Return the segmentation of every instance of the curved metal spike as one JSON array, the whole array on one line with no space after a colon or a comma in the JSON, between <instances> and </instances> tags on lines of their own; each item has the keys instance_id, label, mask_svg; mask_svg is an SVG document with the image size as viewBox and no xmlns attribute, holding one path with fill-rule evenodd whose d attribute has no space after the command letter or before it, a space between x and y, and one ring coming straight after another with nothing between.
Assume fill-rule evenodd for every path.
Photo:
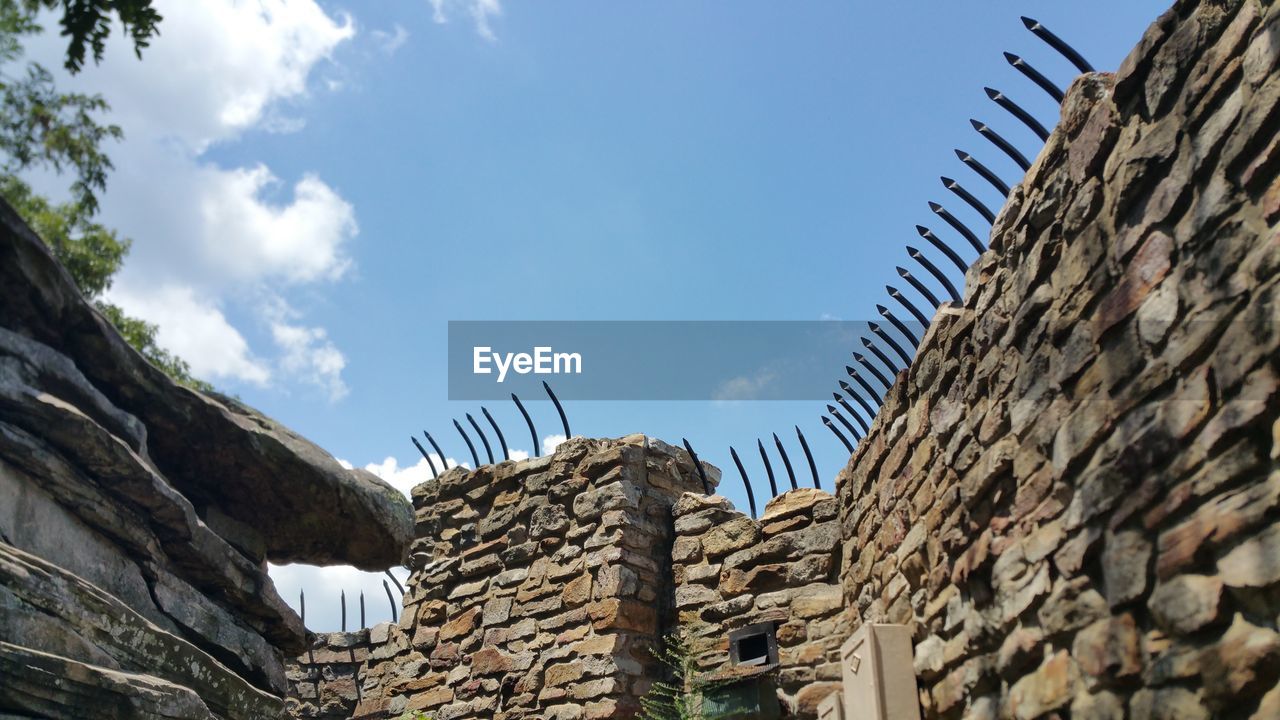
<instances>
[{"instance_id":1,"label":"curved metal spike","mask_svg":"<svg viewBox=\"0 0 1280 720\"><path fill-rule=\"evenodd\" d=\"M341 631L346 633L346 611L345 590L340 590L341 616Z\"/></svg>"},{"instance_id":2,"label":"curved metal spike","mask_svg":"<svg viewBox=\"0 0 1280 720\"><path fill-rule=\"evenodd\" d=\"M988 223L994 223L995 219L995 214L985 205L954 179L942 175L941 179L943 186L965 202L986 219Z\"/></svg>"},{"instance_id":3,"label":"curved metal spike","mask_svg":"<svg viewBox=\"0 0 1280 720\"><path fill-rule=\"evenodd\" d=\"M509 452L505 438L500 428L492 416L486 408L482 406L481 409L482 413L486 418L495 432L502 451L504 461L510 460Z\"/></svg>"},{"instance_id":4,"label":"curved metal spike","mask_svg":"<svg viewBox=\"0 0 1280 720\"><path fill-rule=\"evenodd\" d=\"M1023 123L1045 142L1049 139L1049 132L1036 118L1011 100L1001 92L987 86L984 90L990 99L1010 113Z\"/></svg>"},{"instance_id":5,"label":"curved metal spike","mask_svg":"<svg viewBox=\"0 0 1280 720\"><path fill-rule=\"evenodd\" d=\"M494 456L489 442L478 424L470 413L464 413L467 419L480 438L484 447L489 464L495 464Z\"/></svg>"},{"instance_id":6,"label":"curved metal spike","mask_svg":"<svg viewBox=\"0 0 1280 720\"><path fill-rule=\"evenodd\" d=\"M904 362L904 367L909 367L911 363L911 357L895 340L882 329L878 323L872 322L868 322L869 329L884 342L890 346Z\"/></svg>"},{"instance_id":7,"label":"curved metal spike","mask_svg":"<svg viewBox=\"0 0 1280 720\"><path fill-rule=\"evenodd\" d=\"M365 597L362 589L359 595L360 621L360 629L367 627L366 616Z\"/></svg>"},{"instance_id":8,"label":"curved metal spike","mask_svg":"<svg viewBox=\"0 0 1280 720\"><path fill-rule=\"evenodd\" d=\"M533 445L530 454L531 458L540 456L539 448L540 448L538 437L534 424L529 414L517 396L513 392L510 397L516 405L526 422L530 432Z\"/></svg>"},{"instance_id":9,"label":"curved metal spike","mask_svg":"<svg viewBox=\"0 0 1280 720\"><path fill-rule=\"evenodd\" d=\"M438 472L429 454L413 436L411 436L411 440L415 446L426 460L432 472L433 479L438 477ZM442 464L443 462L443 456L442 458Z\"/></svg>"},{"instance_id":10,"label":"curved metal spike","mask_svg":"<svg viewBox=\"0 0 1280 720\"><path fill-rule=\"evenodd\" d=\"M480 465L477 453L474 445L459 422L455 419L452 420L455 427L464 440L470 452L474 463L473 468L478 468Z\"/></svg>"},{"instance_id":11,"label":"curved metal spike","mask_svg":"<svg viewBox=\"0 0 1280 720\"><path fill-rule=\"evenodd\" d=\"M794 426L797 436L810 468L815 489L821 489L821 484L813 457L806 439L798 426Z\"/></svg>"},{"instance_id":12,"label":"curved metal spike","mask_svg":"<svg viewBox=\"0 0 1280 720\"><path fill-rule=\"evenodd\" d=\"M382 580L382 584L386 593L389 603L391 615L391 622L395 624L398 620L397 606L389 585L386 580Z\"/></svg>"},{"instance_id":13,"label":"curved metal spike","mask_svg":"<svg viewBox=\"0 0 1280 720\"><path fill-rule=\"evenodd\" d=\"M880 315L888 321L906 338L913 348L917 347L920 341L896 316L883 305L876 304L876 308Z\"/></svg>"},{"instance_id":14,"label":"curved metal spike","mask_svg":"<svg viewBox=\"0 0 1280 720\"><path fill-rule=\"evenodd\" d=\"M772 494L771 497L775 497L779 494L773 469L769 460L765 449L761 440L757 439L758 449L766 471Z\"/></svg>"},{"instance_id":15,"label":"curved metal spike","mask_svg":"<svg viewBox=\"0 0 1280 720\"><path fill-rule=\"evenodd\" d=\"M852 454L854 450L854 446L849 441L831 421L827 416L822 416L821 419L823 423L840 441L846 448L848 452Z\"/></svg>"},{"instance_id":16,"label":"curved metal spike","mask_svg":"<svg viewBox=\"0 0 1280 720\"><path fill-rule=\"evenodd\" d=\"M731 445L730 449L732 458L738 470L743 481L747 496L752 518L756 518L757 514L757 510L754 495L749 478L735 449Z\"/></svg>"},{"instance_id":17,"label":"curved metal spike","mask_svg":"<svg viewBox=\"0 0 1280 720\"><path fill-rule=\"evenodd\" d=\"M876 377L879 382L883 384L886 390L892 387L892 383L864 356L854 351L853 355L856 361Z\"/></svg>"},{"instance_id":18,"label":"curved metal spike","mask_svg":"<svg viewBox=\"0 0 1280 720\"><path fill-rule=\"evenodd\" d=\"M861 339L865 347L887 368L891 375L896 377L898 369L880 349L870 340L864 336Z\"/></svg>"},{"instance_id":19,"label":"curved metal spike","mask_svg":"<svg viewBox=\"0 0 1280 720\"><path fill-rule=\"evenodd\" d=\"M906 248L910 257L917 262L933 275L946 289L950 294L953 302L957 303L961 303L961 296L954 284L925 256L918 249L908 245Z\"/></svg>"},{"instance_id":20,"label":"curved metal spike","mask_svg":"<svg viewBox=\"0 0 1280 720\"><path fill-rule=\"evenodd\" d=\"M704 494L711 495L711 489L700 460L687 439L682 438L683 445L689 454L700 478L704 489Z\"/></svg>"},{"instance_id":21,"label":"curved metal spike","mask_svg":"<svg viewBox=\"0 0 1280 720\"><path fill-rule=\"evenodd\" d=\"M970 119L970 123L978 133L1011 158L1025 172L1029 170L1031 165L1025 156L1012 144L987 125L975 119Z\"/></svg>"},{"instance_id":22,"label":"curved metal spike","mask_svg":"<svg viewBox=\"0 0 1280 720\"><path fill-rule=\"evenodd\" d=\"M406 592L401 584L389 570L385 570L384 572L391 580L395 585L400 594L402 595Z\"/></svg>"},{"instance_id":23,"label":"curved metal spike","mask_svg":"<svg viewBox=\"0 0 1280 720\"><path fill-rule=\"evenodd\" d=\"M928 203L931 210L950 225L966 238L979 254L985 251L985 247L976 234L956 218L940 204L931 201Z\"/></svg>"},{"instance_id":24,"label":"curved metal spike","mask_svg":"<svg viewBox=\"0 0 1280 720\"><path fill-rule=\"evenodd\" d=\"M1061 104L1065 97L1065 93L1051 81L1022 58L1016 54L1005 52L1004 56L1008 63L1049 94L1057 102Z\"/></svg>"},{"instance_id":25,"label":"curved metal spike","mask_svg":"<svg viewBox=\"0 0 1280 720\"><path fill-rule=\"evenodd\" d=\"M300 589L299 595L300 605L300 620L305 630L305 618L306 614L305 593L305 589Z\"/></svg>"},{"instance_id":26,"label":"curved metal spike","mask_svg":"<svg viewBox=\"0 0 1280 720\"><path fill-rule=\"evenodd\" d=\"M1007 197L1010 192L1010 188L1001 178L970 154L959 149L953 149L960 161L990 183L1002 196Z\"/></svg>"},{"instance_id":27,"label":"curved metal spike","mask_svg":"<svg viewBox=\"0 0 1280 720\"><path fill-rule=\"evenodd\" d=\"M967 272L968 266L956 252L952 249L935 234L926 227L920 225L916 225L916 230L921 237L925 239L942 252L955 264L962 274Z\"/></svg>"},{"instance_id":28,"label":"curved metal spike","mask_svg":"<svg viewBox=\"0 0 1280 720\"><path fill-rule=\"evenodd\" d=\"M860 376L857 370L849 366L845 366L847 373L853 379L867 392L868 396L878 403L882 401L882 395L876 392L868 382ZM874 412L872 416L874 419Z\"/></svg>"},{"instance_id":29,"label":"curved metal spike","mask_svg":"<svg viewBox=\"0 0 1280 720\"><path fill-rule=\"evenodd\" d=\"M857 440L861 440L861 436L855 428L849 422L844 416L840 414L839 410L833 406L827 405L827 411L846 428Z\"/></svg>"},{"instance_id":30,"label":"curved metal spike","mask_svg":"<svg viewBox=\"0 0 1280 720\"><path fill-rule=\"evenodd\" d=\"M855 410L847 403L842 396L837 393L833 393L833 399L857 422L863 433L869 432L869 426ZM829 405L826 407L833 415L838 414L837 409Z\"/></svg>"},{"instance_id":31,"label":"curved metal spike","mask_svg":"<svg viewBox=\"0 0 1280 720\"><path fill-rule=\"evenodd\" d=\"M1021 19L1025 27L1038 37L1044 41L1070 61L1082 73L1094 72L1093 66L1077 51L1037 21L1028 17L1023 16Z\"/></svg>"},{"instance_id":32,"label":"curved metal spike","mask_svg":"<svg viewBox=\"0 0 1280 720\"><path fill-rule=\"evenodd\" d=\"M444 470L448 469L447 461L446 457L441 448L431 435L430 433L424 430L424 434L430 445L436 452L437 456L441 458L441 462Z\"/></svg>"},{"instance_id":33,"label":"curved metal spike","mask_svg":"<svg viewBox=\"0 0 1280 720\"><path fill-rule=\"evenodd\" d=\"M850 384L840 379L838 382L842 390L860 406L864 410L872 422L877 414L875 409L863 399ZM859 420L859 423L863 428L864 433L869 431L869 424L861 422L860 418L855 413L854 417ZM851 377L857 374L857 371L850 367L846 366L846 370L851 373Z\"/></svg>"},{"instance_id":34,"label":"curved metal spike","mask_svg":"<svg viewBox=\"0 0 1280 720\"><path fill-rule=\"evenodd\" d=\"M912 314L913 317L921 324L922 332L927 329L930 323L928 319L913 305L909 301L901 292L892 286L886 285L886 289L889 295Z\"/></svg>"},{"instance_id":35,"label":"curved metal spike","mask_svg":"<svg viewBox=\"0 0 1280 720\"><path fill-rule=\"evenodd\" d=\"M896 269L898 274L931 303L935 309L940 306L940 302L935 295L906 269L899 266Z\"/></svg>"},{"instance_id":36,"label":"curved metal spike","mask_svg":"<svg viewBox=\"0 0 1280 720\"><path fill-rule=\"evenodd\" d=\"M561 420L566 439L572 437L567 418L564 410L560 402L551 389L547 382L543 381L542 385L555 406Z\"/></svg>"},{"instance_id":37,"label":"curved metal spike","mask_svg":"<svg viewBox=\"0 0 1280 720\"><path fill-rule=\"evenodd\" d=\"M777 435L773 433L773 439L782 459L787 472L792 489L798 489L795 475L791 463L783 445Z\"/></svg>"}]
</instances>

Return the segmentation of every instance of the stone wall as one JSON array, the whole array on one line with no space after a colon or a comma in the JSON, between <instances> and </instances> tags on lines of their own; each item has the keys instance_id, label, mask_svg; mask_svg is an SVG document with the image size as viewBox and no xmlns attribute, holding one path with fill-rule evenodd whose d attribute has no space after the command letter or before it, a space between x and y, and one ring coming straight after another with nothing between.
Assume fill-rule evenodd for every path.
<instances>
[{"instance_id":1,"label":"stone wall","mask_svg":"<svg viewBox=\"0 0 1280 720\"><path fill-rule=\"evenodd\" d=\"M287 672L289 687L287 708L289 717L325 720L347 720L354 717L359 703L363 700L361 685L366 666L371 657L381 658L391 634L391 623L381 623L373 627L350 632L316 633L310 637L310 646L307 652L289 662Z\"/></svg>"},{"instance_id":2,"label":"stone wall","mask_svg":"<svg viewBox=\"0 0 1280 720\"><path fill-rule=\"evenodd\" d=\"M283 659L305 648L302 622L278 596L265 568L268 560L344 561L379 569L399 561L411 536L410 507L393 489L366 473L345 470L328 454L235 400L178 386L138 355L78 292L70 276L10 208L0 200L0 715L7 717L134 717L255 719L280 716L287 687ZM361 526L360 536L334 529Z\"/></svg>"},{"instance_id":3,"label":"stone wall","mask_svg":"<svg viewBox=\"0 0 1280 720\"><path fill-rule=\"evenodd\" d=\"M1083 76L1072 85L1058 127L1024 181L1014 190L993 229L990 248L970 270L964 304L942 309L910 370L900 375L874 425L838 478L844 556L842 578L850 630L867 621L905 623L911 627L925 717L1280 717L1280 642L1276 610L1280 589L1280 430L1277 393L1280 169L1280 10L1255 0L1216 2L1179 2L1153 25L1116 73Z\"/></svg>"},{"instance_id":4,"label":"stone wall","mask_svg":"<svg viewBox=\"0 0 1280 720\"><path fill-rule=\"evenodd\" d=\"M546 457L484 466L474 471L456 467L413 490L418 536L409 550L412 570L400 624L388 626L388 637L361 671L361 697L356 716L396 716L409 711L426 711L436 718L542 718L549 720L622 717L634 712L654 673L650 653L673 614L670 580L671 509L682 493L702 487L687 452L636 434L617 440L569 439ZM704 465L712 484L720 477L714 467Z\"/></svg>"},{"instance_id":5,"label":"stone wall","mask_svg":"<svg viewBox=\"0 0 1280 720\"><path fill-rule=\"evenodd\" d=\"M757 521L733 509L724 497L687 493L674 507L673 578L679 625L691 632L690 643L700 651L700 664L709 671L725 668L729 661L728 632L757 623L774 622L779 655L776 681L781 702L795 717L814 718L818 702L837 688L841 673L838 661L839 644L844 634L840 625L843 599L838 579L841 557L836 498L820 490L804 488L783 493L769 502L762 517Z\"/></svg>"}]
</instances>

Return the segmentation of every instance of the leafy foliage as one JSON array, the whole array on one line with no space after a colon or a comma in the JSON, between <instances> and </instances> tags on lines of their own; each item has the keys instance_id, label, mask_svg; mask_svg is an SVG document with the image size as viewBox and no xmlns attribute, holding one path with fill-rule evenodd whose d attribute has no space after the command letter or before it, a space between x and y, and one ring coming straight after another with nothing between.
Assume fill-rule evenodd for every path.
<instances>
[{"instance_id":1,"label":"leafy foliage","mask_svg":"<svg viewBox=\"0 0 1280 720\"><path fill-rule=\"evenodd\" d=\"M153 0L22 0L22 5L30 16L42 9L54 10L62 6L62 35L69 38L65 66L72 73L78 72L84 65L87 49L91 47L94 61L101 61L105 48L105 43L111 32L112 14L119 18L125 32L133 42L136 55L140 58L142 49L148 46L151 38L158 33L157 25L163 18L151 5ZM15 0L6 0L9 5Z\"/></svg>"},{"instance_id":2,"label":"leafy foliage","mask_svg":"<svg viewBox=\"0 0 1280 720\"><path fill-rule=\"evenodd\" d=\"M146 359L179 382L199 390L213 390L212 386L193 377L186 362L160 347L156 342L157 326L127 315L121 308L102 299L129 249L130 240L118 238L117 233L92 220L82 205L75 203L54 204L34 193L28 185L12 175L0 175L0 193L27 222L69 272L80 290L116 327L127 342L141 353Z\"/></svg>"},{"instance_id":3,"label":"leafy foliage","mask_svg":"<svg viewBox=\"0 0 1280 720\"><path fill-rule=\"evenodd\" d=\"M637 720L715 720L702 712L703 698L705 693L724 684L712 678L710 674L700 669L697 659L701 653L694 638L694 631L688 628L680 628L664 637L661 645L655 652L655 657L664 668L666 677L653 683L649 690L641 699L641 711L637 716Z\"/></svg>"}]
</instances>

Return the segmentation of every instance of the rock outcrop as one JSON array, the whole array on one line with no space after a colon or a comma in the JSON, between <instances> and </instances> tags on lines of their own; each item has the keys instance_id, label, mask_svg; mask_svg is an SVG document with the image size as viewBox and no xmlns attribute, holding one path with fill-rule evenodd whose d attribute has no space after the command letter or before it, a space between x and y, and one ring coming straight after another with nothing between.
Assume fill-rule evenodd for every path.
<instances>
[{"instance_id":1,"label":"rock outcrop","mask_svg":"<svg viewBox=\"0 0 1280 720\"><path fill-rule=\"evenodd\" d=\"M379 569L401 562L412 532L411 507L399 493L367 473L346 470L322 450L236 401L179 386L137 354L78 292L70 276L6 204L0 206L0 712L49 717L262 718L281 714L286 686L283 658L307 647L300 619L276 594L265 561L344 562Z\"/></svg>"}]
</instances>

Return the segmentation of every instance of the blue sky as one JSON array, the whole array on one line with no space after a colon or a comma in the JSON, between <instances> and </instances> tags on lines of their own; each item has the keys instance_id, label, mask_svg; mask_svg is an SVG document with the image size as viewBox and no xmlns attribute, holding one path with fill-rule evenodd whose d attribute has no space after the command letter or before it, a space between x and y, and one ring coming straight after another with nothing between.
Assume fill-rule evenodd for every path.
<instances>
[{"instance_id":1,"label":"blue sky","mask_svg":"<svg viewBox=\"0 0 1280 720\"><path fill-rule=\"evenodd\" d=\"M161 326L161 340L190 360L197 371L353 464L377 463L402 486L424 475L408 436L429 428L455 459L467 453L451 422L479 405L446 401L446 322L463 319L872 319L918 222L945 233L924 203L938 199L977 229L982 222L942 189L938 175L955 176L995 208L1000 198L954 158L952 148L965 148L1013 183L1018 169L970 128L969 117L985 120L1032 156L1040 145L1033 134L986 98L983 85L1002 89L1050 125L1057 117L1052 100L1006 64L1000 51L1018 52L1064 87L1074 68L1023 28L1018 15L1032 15L1073 44L1100 69L1114 69L1168 2L796 3L579 2L518 3L483 0L201 2L162 2L162 35L139 63L120 47L73 81L111 100L129 139L113 152L118 168L104 202L104 219L135 239L134 253L112 297ZM567 406L575 433L606 437L641 431L674 443L687 436L703 458L726 469L727 494L742 508L746 505L727 447L747 450L772 431L783 435L802 480L808 477L791 426L805 429L827 487L847 455L818 421L817 403L575 402ZM523 425L510 403L489 404L515 446L529 449ZM544 435L559 426L549 402L531 408ZM281 575L282 592L289 598L318 575ZM56 37L32 49L36 57L53 58L61 47ZM743 457L761 488L764 475L754 452ZM334 619L313 609L308 624L321 630ZM833 386L845 360L832 358ZM360 582L350 573L329 583Z\"/></svg>"}]
</instances>

